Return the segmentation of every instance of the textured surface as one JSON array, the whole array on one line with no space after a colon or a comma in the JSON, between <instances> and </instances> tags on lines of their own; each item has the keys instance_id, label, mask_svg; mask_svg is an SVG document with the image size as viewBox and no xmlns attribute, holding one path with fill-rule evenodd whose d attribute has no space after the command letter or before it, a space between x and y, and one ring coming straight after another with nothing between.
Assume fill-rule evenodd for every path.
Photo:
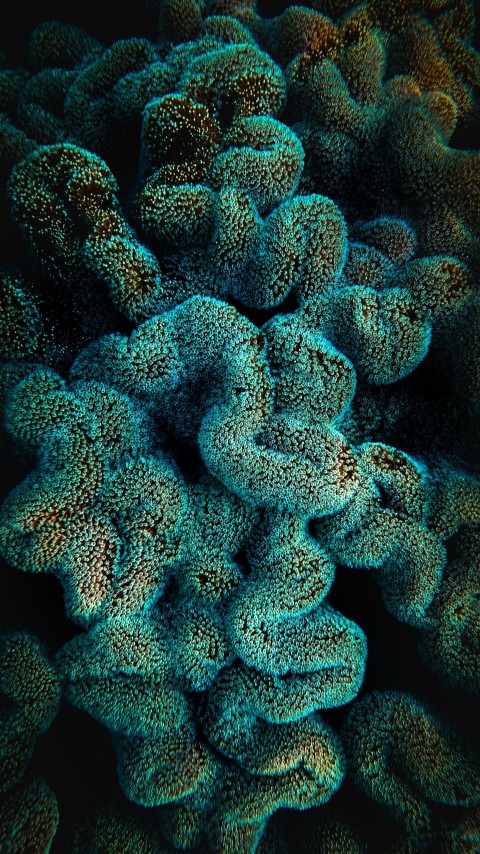
<instances>
[{"instance_id":1,"label":"textured surface","mask_svg":"<svg viewBox=\"0 0 480 854\"><path fill-rule=\"evenodd\" d=\"M480 749L478 719L480 484L479 278L480 274L480 58L473 46L473 10L467 0L350 3L346 0L309 0L305 6L238 0L128 0L101 32L94 10L33 19L20 57L7 42L0 70L0 216L6 239L0 274L0 385L2 472L0 527L0 848L11 854L30 852L251 854L476 853L480 846Z\"/></svg>"}]
</instances>

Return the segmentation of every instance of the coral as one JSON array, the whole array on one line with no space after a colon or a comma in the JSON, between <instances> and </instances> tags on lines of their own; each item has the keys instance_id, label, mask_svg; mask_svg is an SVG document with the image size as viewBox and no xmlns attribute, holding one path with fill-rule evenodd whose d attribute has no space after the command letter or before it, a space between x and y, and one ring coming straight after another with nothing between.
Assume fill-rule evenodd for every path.
<instances>
[{"instance_id":1,"label":"coral","mask_svg":"<svg viewBox=\"0 0 480 854\"><path fill-rule=\"evenodd\" d=\"M214 216L214 197L212 191L202 183L208 168L219 147L220 133L217 123L210 118L208 111L202 104L198 104L183 96L166 96L149 103L144 112L142 136L143 146L143 167L147 180L137 198L138 217L142 232L158 245L177 246L201 245L206 243L213 228Z\"/></svg>"},{"instance_id":2,"label":"coral","mask_svg":"<svg viewBox=\"0 0 480 854\"><path fill-rule=\"evenodd\" d=\"M14 632L0 635L0 686L2 706L0 724L0 848L13 854L20 854L25 851L49 851L59 823L59 813L55 794L42 779L31 772L30 765L36 744L41 735L49 728L58 711L61 694L61 683L58 671L36 638L24 632Z\"/></svg>"},{"instance_id":3,"label":"coral","mask_svg":"<svg viewBox=\"0 0 480 854\"><path fill-rule=\"evenodd\" d=\"M440 584L445 560L445 550L441 542L426 526L428 493L425 475L420 466L396 449L377 443L365 443L360 450L360 464L365 474L363 482L354 499L345 510L318 523L318 532L325 539L336 558L351 567L371 567L381 588L386 608L399 619L413 625L424 625L427 611Z\"/></svg>"},{"instance_id":4,"label":"coral","mask_svg":"<svg viewBox=\"0 0 480 854\"><path fill-rule=\"evenodd\" d=\"M415 225L421 246L428 253L449 252L463 260L478 264L478 189L475 178L478 155L475 151L459 151L448 145L459 116L472 111L479 115L473 92L478 84L478 56L471 54L477 66L468 83L460 83L461 91L442 78L426 48L433 29L429 23L416 19L400 34L392 35L389 24L384 37L382 30L373 28L377 22L369 17L368 4L362 4L342 21L343 50L336 62L327 56L318 57L315 51L300 52L287 67L288 94L292 110L300 120L293 126L304 146L308 168L303 181L307 188L330 196L354 217L396 215L401 198L401 209ZM420 70L421 63L408 39L415 30L431 80L427 80ZM356 194L348 192L353 179L356 183ZM461 188L469 185L469 193L462 193Z\"/></svg>"},{"instance_id":5,"label":"coral","mask_svg":"<svg viewBox=\"0 0 480 854\"><path fill-rule=\"evenodd\" d=\"M278 206L263 223L259 222L257 212L240 192L220 195L220 212L215 243L216 264L224 282L229 284L234 296L247 306L255 308L271 308L280 304L292 294L300 301L329 292L338 280L345 259L346 247L346 229L341 213L330 200L318 195L296 197ZM239 239L235 247L234 241L238 229L243 233L242 240L247 252Z\"/></svg>"},{"instance_id":6,"label":"coral","mask_svg":"<svg viewBox=\"0 0 480 854\"><path fill-rule=\"evenodd\" d=\"M341 487L342 476L353 480L352 474L347 475L346 467L355 465L339 435L333 431L321 448L314 427L297 428L293 422L287 444L272 420L271 437L262 445L257 438L273 413L274 398L273 385L265 356L263 339L257 328L227 304L208 298L195 297L170 312L146 322L134 335L132 341L138 342L140 353L139 365L145 361L147 366L151 347L149 337L155 332L154 349L163 353L160 361L155 360L157 377L149 371L144 388L146 393L160 395L168 409L169 432L175 430L177 442L198 436L198 448L208 470L233 492L248 502L266 506L279 504L304 513L325 512L343 504L354 486L348 483ZM100 379L112 383L121 391L130 391L134 382L138 389L137 358L131 371L132 357L127 341L119 336L110 336L93 345L78 358L72 369L75 379ZM328 498L325 487L333 478L335 494ZM191 394L195 394L197 413L191 418ZM308 450L301 452L300 445L306 442ZM294 489L291 476L297 478ZM342 462L346 474L339 470ZM162 376L162 361L166 377Z\"/></svg>"},{"instance_id":7,"label":"coral","mask_svg":"<svg viewBox=\"0 0 480 854\"><path fill-rule=\"evenodd\" d=\"M449 854L454 854L455 851L461 850L473 854L477 846L480 832L480 814L478 808L474 808L453 822L444 822L439 835L439 840L443 850Z\"/></svg>"},{"instance_id":8,"label":"coral","mask_svg":"<svg viewBox=\"0 0 480 854\"><path fill-rule=\"evenodd\" d=\"M295 135L285 126L266 116L254 117L248 116L238 120L231 131L224 136L223 145L226 150L218 155L213 167L212 182L216 189L227 186L246 191L261 212L271 209L277 205L293 192L296 188L303 163L302 150Z\"/></svg>"},{"instance_id":9,"label":"coral","mask_svg":"<svg viewBox=\"0 0 480 854\"><path fill-rule=\"evenodd\" d=\"M55 571L65 587L67 612L77 621L95 626L63 647L58 657L66 698L99 719L115 735L120 783L128 798L151 807L187 798L215 804L228 825L244 824L253 809L261 822L281 804L303 808L329 798L341 782L344 764L337 739L313 711L343 704L356 695L362 680L366 650L363 632L325 602L334 568L305 530L305 514L326 514L345 505L358 484L355 457L328 422L346 405L353 383L323 411L323 426L297 422L274 408L274 387L262 334L233 307L209 298L196 297L140 325L129 338L116 334L103 338L79 355L72 367L70 389L55 372L36 368L12 392L7 423L18 439L40 450L39 465L9 497L2 510L2 548L11 563L37 571ZM205 468L200 481L185 468L186 483L176 471L185 458L166 464L155 445L163 434L192 455L197 448ZM211 746L207 749L198 738L191 692L209 692L202 726ZM239 707L247 714L248 730L239 742L237 720L225 721L223 710ZM232 555L246 544L252 573L246 581ZM284 336L269 334L279 362L289 342ZM215 820L208 813L195 823L215 838ZM242 769L233 774L212 750L237 761ZM277 608L265 614L264 595L275 597ZM172 571L177 577L178 590L165 588ZM272 509L261 525L255 508ZM349 364L338 357L339 365L349 376ZM325 366L336 351L326 348ZM251 804L250 786L259 792ZM272 785L284 773L284 785ZM193 398L198 412L191 417ZM159 691L166 702L158 707ZM265 758L257 756L265 743Z\"/></svg>"},{"instance_id":10,"label":"coral","mask_svg":"<svg viewBox=\"0 0 480 854\"><path fill-rule=\"evenodd\" d=\"M116 734L120 781L128 797L142 804L157 805L186 797L212 780L213 792L201 795L208 802L225 791L227 773L195 739L194 719L184 689L198 691L217 685L209 698L204 726L211 742L223 756L235 757L247 773L272 775L271 762L305 763L318 780L308 796L296 774L285 774L285 787L275 795L267 780L257 782L262 819L281 803L302 807L330 796L341 780L342 766L336 742L320 722L300 720L312 709L344 703L359 690L366 649L361 631L327 606L317 607L328 591L333 571L314 542L307 541L293 511L325 513L344 504L355 485L354 477L341 484L337 454L347 463L349 452L332 430L329 445L319 455L314 428L293 428L288 449L281 446L281 435L271 430L272 449L254 442L273 409L273 390L261 334L234 309L213 299L195 297L170 312L145 322L127 339L115 334L96 343L79 356L72 368L72 391L52 372L34 371L16 388L10 404L9 426L23 442L42 447L41 466L9 498L3 508L3 544L10 561L34 569L55 570L65 584L67 609L74 618L86 623L107 614L109 619L65 646L59 657L67 686L66 697L98 718ZM223 492L208 493L199 483L190 493L155 455L153 416L161 399L168 415L164 428L188 446L197 438L206 469L249 504L288 508L283 525L274 516L272 537L280 538L281 571L279 577L244 585L236 564L223 568L225 546L216 543L220 573L227 574L218 593L192 609L180 595L165 607L163 619L136 614L163 592L170 568L183 559L178 528L185 492L191 503L204 497L220 510ZM232 704L231 691L251 697L251 737L245 746L226 734L221 707ZM264 626L262 602L264 584L285 596L285 604L271 616L271 630ZM200 549L190 546L196 561L185 556L180 578L191 594ZM257 688L255 671L225 668L236 654L265 674ZM313 764L323 738L332 776ZM257 764L258 739L265 742L270 725L271 757ZM303 615L287 593L290 586L304 590ZM267 678L290 669L297 675L280 687ZM259 630L277 651L266 659L259 642ZM269 532L260 528L253 536L269 554ZM300 640L306 631L318 648L301 652ZM318 567L306 587L304 561ZM193 391L197 401L197 418L187 420ZM66 460L70 469L75 460L78 479L64 478ZM298 544L290 554L287 542L297 527ZM158 692L169 699L162 710L155 705ZM289 643L299 647L298 657L283 652ZM135 703L143 680L144 703ZM299 443L307 441L311 449L302 455ZM291 490L290 479L296 471L297 492ZM220 597L220 612L208 605ZM278 709L273 718L267 708L274 702ZM258 714L266 720L256 732ZM241 774L234 786L246 787ZM287 759L291 740L297 746ZM319 435L329 436L327 423ZM305 488L297 490L303 476Z\"/></svg>"},{"instance_id":11,"label":"coral","mask_svg":"<svg viewBox=\"0 0 480 854\"><path fill-rule=\"evenodd\" d=\"M430 668L454 688L477 694L479 689L478 668L478 590L480 583L478 550L479 536L478 529L470 533L465 532L456 539L456 558L449 563L443 576L442 582L429 611L427 623L420 634L419 643L420 649Z\"/></svg>"},{"instance_id":12,"label":"coral","mask_svg":"<svg viewBox=\"0 0 480 854\"><path fill-rule=\"evenodd\" d=\"M4 507L3 546L12 561L34 571L55 570L65 587L67 610L77 618L87 622L109 609L128 612L139 607L162 589L168 577L167 567L175 557L178 545L175 532L182 511L182 492L174 473L159 456L150 454L147 426L126 397L99 383L79 383L69 392L60 377L53 372L37 369L16 388L11 405L10 428L28 445L36 447L43 442L41 465L13 492ZM132 587L131 574L137 578Z\"/></svg>"},{"instance_id":13,"label":"coral","mask_svg":"<svg viewBox=\"0 0 480 854\"><path fill-rule=\"evenodd\" d=\"M37 302L35 293L26 285L21 276L6 270L0 278L0 295L1 303L0 326L0 358L4 361L24 359L33 359L40 349L42 337L45 333L41 315Z\"/></svg>"},{"instance_id":14,"label":"coral","mask_svg":"<svg viewBox=\"0 0 480 854\"><path fill-rule=\"evenodd\" d=\"M431 803L453 806L469 806L477 803L480 798L478 768L470 749L456 733L452 732L427 708L410 696L394 692L374 692L356 703L347 716L343 726L342 733L351 773L356 783L374 799L388 806L405 826L414 839L428 837L432 822Z\"/></svg>"},{"instance_id":15,"label":"coral","mask_svg":"<svg viewBox=\"0 0 480 854\"><path fill-rule=\"evenodd\" d=\"M38 148L29 159L24 160L12 174L10 182L10 194L13 214L29 240L37 261L50 277L59 277L75 286L92 270L98 277L107 283L115 299L128 314L137 315L157 288L161 274L157 260L138 242L132 229L125 221L115 197L116 182L106 164L99 158L78 147L66 144ZM78 222L83 224L83 239L78 237Z\"/></svg>"},{"instance_id":16,"label":"coral","mask_svg":"<svg viewBox=\"0 0 480 854\"><path fill-rule=\"evenodd\" d=\"M207 749L196 742L189 700L174 681L175 666L169 662L171 639L160 615L156 617L133 617L109 621L74 640L61 651L59 663L67 683L66 696L81 708L85 708L115 732L121 784L130 800L149 806L176 800L196 789L204 777L208 776L212 762ZM159 693L164 697L161 705L156 701ZM143 703L136 702L140 692L143 696Z\"/></svg>"},{"instance_id":17,"label":"coral","mask_svg":"<svg viewBox=\"0 0 480 854\"><path fill-rule=\"evenodd\" d=\"M193 699L180 690L179 669L183 665L187 686L192 685L192 663L196 650L184 641L184 653L177 651L183 639L174 627L175 644L167 627L169 622L183 620L176 607L148 618L140 616L107 622L66 645L60 653L59 665L66 678L66 697L105 723L115 735L120 783L126 795L136 803L152 806L174 803L170 818L160 824L163 833L173 841L170 823L176 809L184 813L196 834L210 824L209 834L214 840L218 821L229 826L252 821L252 809L257 819L262 819L281 804L304 808L311 803L322 803L338 787L343 775L342 754L334 734L315 715L290 723L270 723L255 716L269 716L267 708L259 706L253 692L251 731L239 740L236 720L229 723L230 731L225 730L223 706L231 702L236 678L238 691L245 696L245 688L232 669L214 682L214 695L210 693L204 726L210 742L225 756L233 758L241 765L240 769L229 768L196 734L193 714L195 706ZM219 647L222 633L217 627L217 669L223 663ZM213 661L212 632L210 627L210 646L203 654ZM202 626L197 615L195 630L198 640ZM282 717L292 718L287 706ZM159 691L164 699L160 707L157 701ZM270 703L277 692L270 689ZM215 802L217 812L209 816ZM279 785L279 773L284 781Z\"/></svg>"},{"instance_id":18,"label":"coral","mask_svg":"<svg viewBox=\"0 0 480 854\"><path fill-rule=\"evenodd\" d=\"M163 840L159 836L150 822L124 805L111 804L106 807L87 814L79 820L74 828L69 841L69 849L74 854L86 854L108 852L112 854L120 854L125 851L133 850L142 854L171 854L173 849Z\"/></svg>"},{"instance_id":19,"label":"coral","mask_svg":"<svg viewBox=\"0 0 480 854\"><path fill-rule=\"evenodd\" d=\"M34 778L31 782L13 789L6 795L0 797L0 844L3 850L16 854L21 854L25 851L48 852L54 838L59 821L59 813L57 804L54 794L42 780Z\"/></svg>"},{"instance_id":20,"label":"coral","mask_svg":"<svg viewBox=\"0 0 480 854\"><path fill-rule=\"evenodd\" d=\"M285 512L281 517L270 519L262 538L259 554L251 550L249 555L252 574L234 599L229 617L230 629L236 649L244 662L262 672L265 678L262 688L253 690L253 697L259 692L258 704L266 703L261 694L274 690L274 681L266 679L267 675L278 677L287 675L282 687L283 698L278 700L279 705L287 699L291 714L301 714L313 706L332 707L345 700L350 691L355 692L361 679L365 652L363 636L359 629L329 607L321 604L333 580L333 571L328 559L312 538L306 536L298 519ZM293 675L301 672L310 674L297 686ZM302 588L302 600L292 596L291 590ZM301 578L307 565L309 570L307 583ZM301 687L300 695L295 698L296 688ZM266 610L265 601L274 603ZM277 688L283 684L277 679Z\"/></svg>"},{"instance_id":21,"label":"coral","mask_svg":"<svg viewBox=\"0 0 480 854\"><path fill-rule=\"evenodd\" d=\"M0 637L0 673L2 693L7 700L6 707L2 709L0 737L0 755L2 761L0 783L0 793L7 793L20 782L27 768L37 739L50 725L56 714L60 697L60 682L56 671L36 640L25 633L17 633Z\"/></svg>"},{"instance_id":22,"label":"coral","mask_svg":"<svg viewBox=\"0 0 480 854\"><path fill-rule=\"evenodd\" d=\"M125 0L103 26L84 4L52 22L38 17L18 63L7 38L0 68L0 213L5 246L0 274L0 400L3 460L0 524L0 645L1 714L0 849L42 851L234 854L349 851L412 854L479 850L478 680L480 480L478 336L480 312L479 55L472 46L474 15L469 1L305 0L305 5L249 0ZM71 761L68 738L83 752ZM82 760L86 781L75 779Z\"/></svg>"}]
</instances>

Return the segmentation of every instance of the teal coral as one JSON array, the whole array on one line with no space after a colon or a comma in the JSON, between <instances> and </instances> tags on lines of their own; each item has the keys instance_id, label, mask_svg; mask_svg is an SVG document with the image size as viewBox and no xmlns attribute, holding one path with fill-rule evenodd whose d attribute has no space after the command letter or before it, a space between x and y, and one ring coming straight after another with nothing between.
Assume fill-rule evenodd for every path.
<instances>
[{"instance_id":1,"label":"teal coral","mask_svg":"<svg viewBox=\"0 0 480 854\"><path fill-rule=\"evenodd\" d=\"M362 699L350 711L344 724L343 737L353 777L370 796L388 806L405 826L414 839L428 836L431 831L431 803L439 803L452 806L476 804L479 798L478 768L468 746L452 734L430 710L411 697L393 692L377 692Z\"/></svg>"},{"instance_id":2,"label":"teal coral","mask_svg":"<svg viewBox=\"0 0 480 854\"><path fill-rule=\"evenodd\" d=\"M27 769L36 740L49 727L57 712L60 698L60 679L55 669L35 639L25 634L17 634L1 636L1 667L0 674L2 694L8 698L11 705L9 709L2 710L1 729L1 743L2 767L0 782L0 792L4 794L21 781Z\"/></svg>"},{"instance_id":3,"label":"teal coral","mask_svg":"<svg viewBox=\"0 0 480 854\"><path fill-rule=\"evenodd\" d=\"M305 6L277 3L271 17L263 0L137 0L136 10L153 21L157 32L97 39L73 22L43 21L29 36L25 67L0 69L0 176L12 243L1 271L0 365L4 444L14 464L0 513L0 552L16 579L24 571L61 585L68 632L43 646L16 616L0 639L1 723L0 847L13 851L146 852L235 853L476 851L480 837L478 735L462 714L478 700L480 476L478 342L480 247L479 150L466 142L480 115L478 53L472 48L473 10L467 0L389 3L382 0L307 0ZM111 735L120 790L63 820L60 793L42 771L42 740L57 737L54 719L73 706Z\"/></svg>"},{"instance_id":4,"label":"teal coral","mask_svg":"<svg viewBox=\"0 0 480 854\"><path fill-rule=\"evenodd\" d=\"M44 780L32 773L29 766L38 740L49 727L57 714L61 695L61 683L58 671L44 650L35 638L24 633L11 633L0 636L0 688L3 699L7 698L8 706L2 709L0 720L0 753L2 760L0 779L0 845L2 850L20 853L25 850L48 851L56 832L60 820L56 797Z\"/></svg>"}]
</instances>

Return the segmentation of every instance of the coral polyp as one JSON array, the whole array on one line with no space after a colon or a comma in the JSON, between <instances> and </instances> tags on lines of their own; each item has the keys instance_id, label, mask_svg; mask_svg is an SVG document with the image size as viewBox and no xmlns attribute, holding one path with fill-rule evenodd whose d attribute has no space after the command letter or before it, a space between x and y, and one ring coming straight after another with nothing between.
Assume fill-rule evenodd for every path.
<instances>
[{"instance_id":1,"label":"coral polyp","mask_svg":"<svg viewBox=\"0 0 480 854\"><path fill-rule=\"evenodd\" d=\"M21 59L6 45L0 80L0 208L7 238L0 276L0 397L4 483L0 513L0 848L8 852L257 854L477 852L480 845L480 745L478 740L480 479L478 344L480 252L480 58L472 43L475 17L469 0L393 4L379 0L307 0L305 5L244 0L129 0L101 34L93 9L90 29L76 11L60 20L36 17Z\"/></svg>"}]
</instances>

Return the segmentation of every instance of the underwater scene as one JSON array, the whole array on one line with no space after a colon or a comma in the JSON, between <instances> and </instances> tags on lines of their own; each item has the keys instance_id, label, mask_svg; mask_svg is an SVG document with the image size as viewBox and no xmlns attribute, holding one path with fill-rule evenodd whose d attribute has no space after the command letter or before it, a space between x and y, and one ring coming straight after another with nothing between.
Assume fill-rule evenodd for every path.
<instances>
[{"instance_id":1,"label":"underwater scene","mask_svg":"<svg viewBox=\"0 0 480 854\"><path fill-rule=\"evenodd\" d=\"M480 854L480 36L470 0L303 0L120 0L116 3L3 0L0 17L0 854Z\"/></svg>"}]
</instances>

